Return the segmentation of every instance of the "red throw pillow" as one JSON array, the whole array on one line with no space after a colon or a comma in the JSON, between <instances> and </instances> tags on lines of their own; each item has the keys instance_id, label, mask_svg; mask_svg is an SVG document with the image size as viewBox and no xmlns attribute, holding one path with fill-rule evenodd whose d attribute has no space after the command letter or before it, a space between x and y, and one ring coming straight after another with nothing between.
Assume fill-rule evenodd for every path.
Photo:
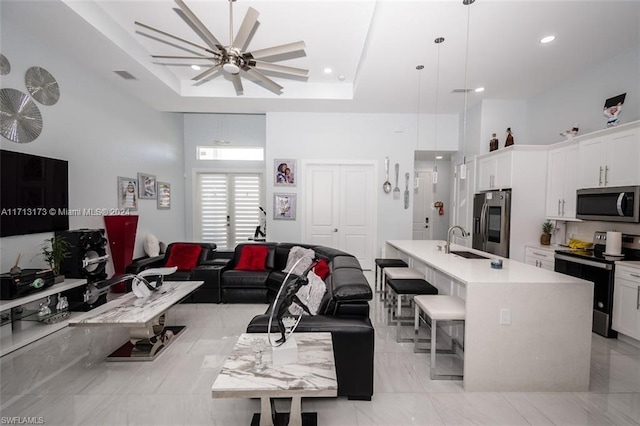
<instances>
[{"instance_id":1,"label":"red throw pillow","mask_svg":"<svg viewBox=\"0 0 640 426\"><path fill-rule=\"evenodd\" d=\"M251 271L266 271L266 261L268 254L268 247L259 245L248 245L243 247L238 263L234 269L236 270Z\"/></svg>"},{"instance_id":2,"label":"red throw pillow","mask_svg":"<svg viewBox=\"0 0 640 426\"><path fill-rule=\"evenodd\" d=\"M184 270L189 271L196 267L202 250L201 245L191 244L174 244L171 248L165 267L170 267L177 266L179 270Z\"/></svg>"},{"instance_id":3,"label":"red throw pillow","mask_svg":"<svg viewBox=\"0 0 640 426\"><path fill-rule=\"evenodd\" d=\"M316 275L317 275L324 281L327 276L329 275L330 271L329 267L326 261L322 259L321 258L316 266L315 266L313 270Z\"/></svg>"}]
</instances>

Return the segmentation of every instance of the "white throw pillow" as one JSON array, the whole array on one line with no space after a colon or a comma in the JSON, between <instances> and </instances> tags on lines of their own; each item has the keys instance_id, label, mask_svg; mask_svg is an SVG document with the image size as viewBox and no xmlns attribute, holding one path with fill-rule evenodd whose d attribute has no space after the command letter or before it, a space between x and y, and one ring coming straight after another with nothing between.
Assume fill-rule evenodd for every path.
<instances>
[{"instance_id":1,"label":"white throw pillow","mask_svg":"<svg viewBox=\"0 0 640 426\"><path fill-rule=\"evenodd\" d=\"M151 234L147 234L144 241L143 246L144 251L147 256L152 257L158 256L160 253L160 245L159 241L155 235Z\"/></svg>"},{"instance_id":2,"label":"white throw pillow","mask_svg":"<svg viewBox=\"0 0 640 426\"><path fill-rule=\"evenodd\" d=\"M296 294L302 303L304 303L308 308L312 315L316 315L318 311L326 290L326 285L322 279L311 270L308 275L309 283L301 287ZM308 314L297 303L293 303L289 308L289 312L293 315Z\"/></svg>"},{"instance_id":3,"label":"white throw pillow","mask_svg":"<svg viewBox=\"0 0 640 426\"><path fill-rule=\"evenodd\" d=\"M303 274L306 269L310 266L312 262L315 257L315 253L313 249L306 249L299 246L295 246L290 249L289 253L286 266L283 272L287 273L290 272L295 275L299 275ZM296 262L301 259L302 260L296 265ZM295 264L295 269L293 269Z\"/></svg>"}]
</instances>

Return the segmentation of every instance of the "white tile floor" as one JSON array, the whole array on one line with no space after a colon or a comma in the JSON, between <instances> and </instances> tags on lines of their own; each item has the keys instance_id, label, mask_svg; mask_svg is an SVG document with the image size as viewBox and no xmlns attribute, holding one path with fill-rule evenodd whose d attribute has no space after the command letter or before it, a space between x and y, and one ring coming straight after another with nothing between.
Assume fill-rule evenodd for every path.
<instances>
[{"instance_id":1,"label":"white tile floor","mask_svg":"<svg viewBox=\"0 0 640 426\"><path fill-rule=\"evenodd\" d=\"M105 356L128 339L125 330L68 328L0 359L0 424L7 424L14 416L23 421L42 421L46 425L248 425L253 412L259 411L258 400L211 399L210 387L226 355L253 316L265 311L266 305L178 305L172 312L171 323L188 325L187 330L154 362L105 362ZM318 424L352 426L375 425L462 425L466 424L509 425L640 425L640 349L620 341L593 335L591 384L589 393L464 393L460 381L430 381L428 354L414 354L410 343L400 344L395 343L395 327L388 327L379 302L373 301L371 317L376 329L375 392L372 401L349 401L345 398L304 400L304 411L318 411ZM373 282L373 274L367 271L366 276Z\"/></svg>"}]
</instances>

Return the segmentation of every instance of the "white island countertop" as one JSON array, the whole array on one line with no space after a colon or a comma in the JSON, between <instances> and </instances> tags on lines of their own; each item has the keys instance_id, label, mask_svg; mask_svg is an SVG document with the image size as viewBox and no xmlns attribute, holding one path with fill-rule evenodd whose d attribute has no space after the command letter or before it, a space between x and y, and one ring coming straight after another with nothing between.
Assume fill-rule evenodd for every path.
<instances>
[{"instance_id":1,"label":"white island countertop","mask_svg":"<svg viewBox=\"0 0 640 426\"><path fill-rule=\"evenodd\" d=\"M592 285L590 282L566 275L536 267L518 261L514 261L477 250L453 244L451 246L451 251L467 251L488 257L488 259L469 259L453 254L445 254L444 249L445 241L437 240L389 240L387 244L440 271L465 284L474 283L551 283L555 284L570 283L581 283ZM490 264L492 259L503 259L503 269L493 269ZM442 250L437 249L440 245Z\"/></svg>"},{"instance_id":2,"label":"white island countertop","mask_svg":"<svg viewBox=\"0 0 640 426\"><path fill-rule=\"evenodd\" d=\"M454 295L464 300L466 313L463 337L453 328L446 332L464 340L464 389L468 391L513 392L585 392L589 390L593 305L593 283L591 282L457 245L450 247L454 251L466 251L488 257L488 259L469 259L453 254L444 253L444 240L389 240L386 245L385 257L403 259L412 268L423 274L426 280L438 289L439 294ZM503 259L503 269L491 269L491 259Z\"/></svg>"}]
</instances>

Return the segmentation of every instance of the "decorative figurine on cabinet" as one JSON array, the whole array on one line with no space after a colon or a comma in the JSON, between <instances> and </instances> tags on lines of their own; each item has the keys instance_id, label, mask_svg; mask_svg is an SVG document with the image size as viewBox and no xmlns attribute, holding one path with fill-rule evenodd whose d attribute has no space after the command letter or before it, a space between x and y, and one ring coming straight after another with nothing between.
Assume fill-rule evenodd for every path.
<instances>
[{"instance_id":1,"label":"decorative figurine on cabinet","mask_svg":"<svg viewBox=\"0 0 640 426\"><path fill-rule=\"evenodd\" d=\"M499 141L497 138L496 132L492 134L492 138L490 141L489 151L491 152L497 150L499 146Z\"/></svg>"},{"instance_id":2,"label":"decorative figurine on cabinet","mask_svg":"<svg viewBox=\"0 0 640 426\"><path fill-rule=\"evenodd\" d=\"M572 128L564 131L559 134L569 140L573 139L574 136L576 136L579 130L579 124L575 124Z\"/></svg>"},{"instance_id":3,"label":"decorative figurine on cabinet","mask_svg":"<svg viewBox=\"0 0 640 426\"><path fill-rule=\"evenodd\" d=\"M626 93L607 99L604 106L603 113L607 118L607 128L615 126L619 124L619 115L621 111L626 97Z\"/></svg>"},{"instance_id":4,"label":"decorative figurine on cabinet","mask_svg":"<svg viewBox=\"0 0 640 426\"><path fill-rule=\"evenodd\" d=\"M508 127L506 132L507 134L505 144L505 148L514 144L514 138L510 127Z\"/></svg>"}]
</instances>

